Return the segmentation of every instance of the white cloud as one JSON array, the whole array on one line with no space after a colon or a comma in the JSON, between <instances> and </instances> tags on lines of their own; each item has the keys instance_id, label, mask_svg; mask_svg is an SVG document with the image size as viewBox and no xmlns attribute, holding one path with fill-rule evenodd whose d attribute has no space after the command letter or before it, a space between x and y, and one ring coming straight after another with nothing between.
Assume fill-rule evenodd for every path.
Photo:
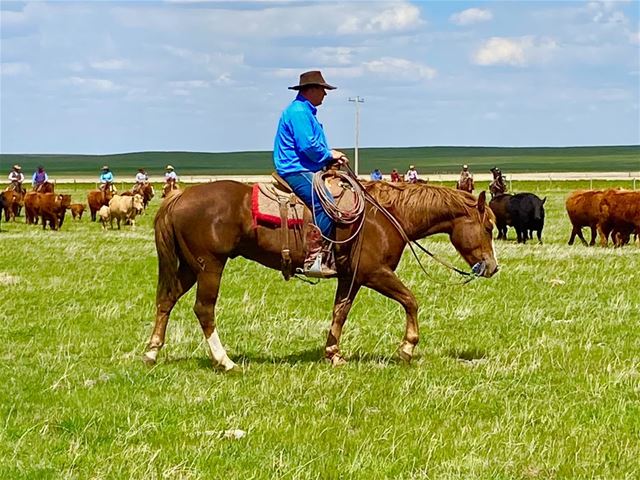
<instances>
[{"instance_id":1,"label":"white cloud","mask_svg":"<svg viewBox=\"0 0 640 480\"><path fill-rule=\"evenodd\" d=\"M635 44L640 45L640 32L633 32L629 34L629 41L633 44Z\"/></svg>"},{"instance_id":2,"label":"white cloud","mask_svg":"<svg viewBox=\"0 0 640 480\"><path fill-rule=\"evenodd\" d=\"M492 19L493 15L491 11L486 9L471 8L451 15L449 20L456 25L463 26L488 21Z\"/></svg>"},{"instance_id":3,"label":"white cloud","mask_svg":"<svg viewBox=\"0 0 640 480\"><path fill-rule=\"evenodd\" d=\"M205 88L209 86L209 82L201 80L189 80L185 81L173 81L168 83L173 87L182 89Z\"/></svg>"},{"instance_id":4,"label":"white cloud","mask_svg":"<svg viewBox=\"0 0 640 480\"><path fill-rule=\"evenodd\" d=\"M347 14L336 18L342 18L338 25L336 30L338 34L346 34L379 33L405 30L415 28L423 23L420 17L420 10L414 5L403 3L397 3L378 13L375 9L358 9L349 8L349 12L357 12Z\"/></svg>"},{"instance_id":5,"label":"white cloud","mask_svg":"<svg viewBox=\"0 0 640 480\"><path fill-rule=\"evenodd\" d=\"M0 75L7 76L14 76L26 74L32 70L28 64L19 62L4 62L0 64Z\"/></svg>"},{"instance_id":6,"label":"white cloud","mask_svg":"<svg viewBox=\"0 0 640 480\"><path fill-rule=\"evenodd\" d=\"M515 38L497 37L493 37L484 42L472 55L472 59L473 63L484 66L497 65L525 66L534 63L542 62L548 60L552 53L558 46L554 39L537 39L532 36L524 36Z\"/></svg>"},{"instance_id":7,"label":"white cloud","mask_svg":"<svg viewBox=\"0 0 640 480\"><path fill-rule=\"evenodd\" d=\"M122 59L109 59L105 60L99 61L94 61L89 64L93 69L102 70L121 70L129 66L129 61Z\"/></svg>"},{"instance_id":8,"label":"white cloud","mask_svg":"<svg viewBox=\"0 0 640 480\"><path fill-rule=\"evenodd\" d=\"M90 91L101 92L111 92L120 90L121 88L112 81L107 79L91 78L86 78L74 76L68 79L68 83L85 89Z\"/></svg>"},{"instance_id":9,"label":"white cloud","mask_svg":"<svg viewBox=\"0 0 640 480\"><path fill-rule=\"evenodd\" d=\"M311 50L310 57L316 59L319 65L349 65L353 63L353 57L355 50L349 47L320 47Z\"/></svg>"},{"instance_id":10,"label":"white cloud","mask_svg":"<svg viewBox=\"0 0 640 480\"><path fill-rule=\"evenodd\" d=\"M426 65L401 58L384 57L379 59L364 63L365 69L369 72L386 75L391 75L395 77L410 78L418 80L432 80L436 75L438 71Z\"/></svg>"},{"instance_id":11,"label":"white cloud","mask_svg":"<svg viewBox=\"0 0 640 480\"><path fill-rule=\"evenodd\" d=\"M612 26L624 26L628 24L628 20L622 11L616 9L623 3L619 1L594 1L588 3L586 8L591 18L592 22Z\"/></svg>"}]
</instances>

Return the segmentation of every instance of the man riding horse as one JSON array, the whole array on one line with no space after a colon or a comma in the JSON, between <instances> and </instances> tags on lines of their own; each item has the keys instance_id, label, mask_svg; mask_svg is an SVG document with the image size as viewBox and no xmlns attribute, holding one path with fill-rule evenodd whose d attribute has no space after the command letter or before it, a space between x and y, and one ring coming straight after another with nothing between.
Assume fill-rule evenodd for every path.
<instances>
[{"instance_id":1,"label":"man riding horse","mask_svg":"<svg viewBox=\"0 0 640 480\"><path fill-rule=\"evenodd\" d=\"M21 166L16 164L13 167L8 177L9 181L10 181L10 185L8 189L16 192L17 193L22 194L26 193L25 188L24 190L23 183L25 178L22 172Z\"/></svg>"},{"instance_id":2,"label":"man riding horse","mask_svg":"<svg viewBox=\"0 0 640 480\"><path fill-rule=\"evenodd\" d=\"M506 193L507 189L506 181L505 180L500 169L496 167L490 169L493 175L493 180L490 184L489 188L492 198L494 198L499 195Z\"/></svg>"},{"instance_id":3,"label":"man riding horse","mask_svg":"<svg viewBox=\"0 0 640 480\"><path fill-rule=\"evenodd\" d=\"M165 184L163 188L163 198L170 192L174 190L178 190L177 181L178 183L178 177L172 165L167 165L165 175Z\"/></svg>"},{"instance_id":4,"label":"man riding horse","mask_svg":"<svg viewBox=\"0 0 640 480\"><path fill-rule=\"evenodd\" d=\"M149 179L147 173L143 168L139 168L135 178L135 184L132 190L134 194L136 193L141 194L145 186L149 183Z\"/></svg>"},{"instance_id":5,"label":"man riding horse","mask_svg":"<svg viewBox=\"0 0 640 480\"><path fill-rule=\"evenodd\" d=\"M32 177L32 183L33 191L40 192L45 184L48 182L48 176L43 166L38 166Z\"/></svg>"},{"instance_id":6,"label":"man riding horse","mask_svg":"<svg viewBox=\"0 0 640 480\"><path fill-rule=\"evenodd\" d=\"M296 97L281 115L274 143L273 161L277 172L312 212L313 225L309 225L306 235L307 250L303 270L306 276L327 277L336 275L335 269L327 264L331 257L331 241L334 237L334 222L324 210L317 198L312 199L313 179L314 173L336 163L342 165L348 162L346 155L339 151L330 149L322 126L316 117L317 107L321 105L327 91L337 88L326 83L320 71L308 71L300 75L299 84L288 88L298 92Z\"/></svg>"},{"instance_id":7,"label":"man riding horse","mask_svg":"<svg viewBox=\"0 0 640 480\"><path fill-rule=\"evenodd\" d=\"M460 190L466 191L473 194L474 186L474 182L472 174L469 172L468 165L465 164L460 174L460 177L457 183L456 188Z\"/></svg>"},{"instance_id":8,"label":"man riding horse","mask_svg":"<svg viewBox=\"0 0 640 480\"><path fill-rule=\"evenodd\" d=\"M108 166L104 165L102 168L99 180L100 182L100 190L102 193L103 199L106 199L107 191L111 192L112 194L116 192L115 186L113 185L114 181L114 177Z\"/></svg>"}]
</instances>

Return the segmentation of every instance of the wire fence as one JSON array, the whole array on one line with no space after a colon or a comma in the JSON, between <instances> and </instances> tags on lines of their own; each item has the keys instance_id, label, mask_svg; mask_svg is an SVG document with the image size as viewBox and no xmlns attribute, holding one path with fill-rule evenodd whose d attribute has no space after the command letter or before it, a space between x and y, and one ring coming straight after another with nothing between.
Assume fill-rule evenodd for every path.
<instances>
[{"instance_id":1,"label":"wire fence","mask_svg":"<svg viewBox=\"0 0 640 480\"><path fill-rule=\"evenodd\" d=\"M513 191L514 184L525 181L534 181L541 182L548 181L550 185L554 182L573 181L589 182L589 187L593 188L594 182L603 181L614 181L623 182L635 190L640 188L640 171L635 172L562 172L540 173L517 173L505 175L509 186L509 190ZM272 175L186 175L179 178L179 182L185 184L194 184L205 183L222 180L233 180L245 183L272 182ZM459 178L459 174L439 173L420 174L420 179L430 182L441 183L456 182ZM63 177L49 180L56 184L93 184L98 189L99 184L94 177L77 176L79 177ZM474 176L474 182L490 182L493 178L491 174L479 174ZM129 181L119 181L113 182L123 190L135 183L133 179ZM148 179L153 184L164 184L164 177L158 176ZM369 180L369 176L359 175L360 180ZM383 176L383 180L390 180L388 176Z\"/></svg>"}]
</instances>

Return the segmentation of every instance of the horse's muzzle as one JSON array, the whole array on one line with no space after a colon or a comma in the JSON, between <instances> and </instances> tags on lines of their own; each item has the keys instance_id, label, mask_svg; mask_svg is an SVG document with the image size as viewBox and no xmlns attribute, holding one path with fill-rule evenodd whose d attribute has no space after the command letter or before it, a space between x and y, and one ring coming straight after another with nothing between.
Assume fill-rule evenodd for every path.
<instances>
[{"instance_id":1,"label":"horse's muzzle","mask_svg":"<svg viewBox=\"0 0 640 480\"><path fill-rule=\"evenodd\" d=\"M492 270L490 267L484 260L473 265L471 270L473 275L478 276L483 276L488 278L492 276L498 272L499 268L496 263ZM491 261L490 264L494 264Z\"/></svg>"},{"instance_id":2,"label":"horse's muzzle","mask_svg":"<svg viewBox=\"0 0 640 480\"><path fill-rule=\"evenodd\" d=\"M472 273L477 276L483 276L486 271L486 262L482 261L483 262L478 262L472 266Z\"/></svg>"}]
</instances>

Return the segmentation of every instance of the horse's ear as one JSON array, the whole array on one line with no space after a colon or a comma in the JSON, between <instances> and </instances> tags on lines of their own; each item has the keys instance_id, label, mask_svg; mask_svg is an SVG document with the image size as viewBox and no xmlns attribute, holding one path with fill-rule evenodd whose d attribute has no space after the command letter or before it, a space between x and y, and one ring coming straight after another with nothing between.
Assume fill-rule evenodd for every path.
<instances>
[{"instance_id":1,"label":"horse's ear","mask_svg":"<svg viewBox=\"0 0 640 480\"><path fill-rule=\"evenodd\" d=\"M543 206L546 201L547 197L545 196L542 201L542 204Z\"/></svg>"},{"instance_id":2,"label":"horse's ear","mask_svg":"<svg viewBox=\"0 0 640 480\"><path fill-rule=\"evenodd\" d=\"M478 199L477 206L480 213L482 214L485 212L486 204L486 192L482 191L479 196Z\"/></svg>"}]
</instances>

